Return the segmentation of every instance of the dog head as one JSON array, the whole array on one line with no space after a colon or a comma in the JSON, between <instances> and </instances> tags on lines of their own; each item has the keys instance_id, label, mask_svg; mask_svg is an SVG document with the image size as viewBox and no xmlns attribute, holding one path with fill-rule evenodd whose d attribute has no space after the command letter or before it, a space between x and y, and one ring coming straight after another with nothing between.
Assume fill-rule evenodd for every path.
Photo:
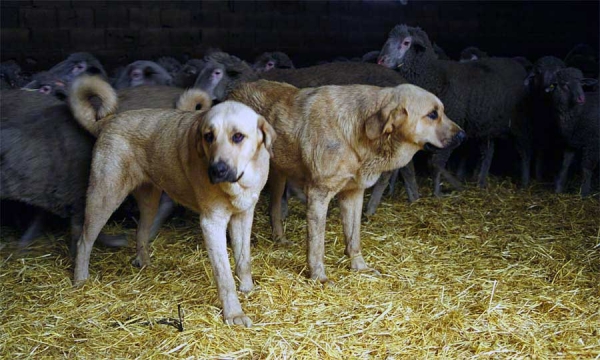
<instances>
[{"instance_id":1,"label":"dog head","mask_svg":"<svg viewBox=\"0 0 600 360\"><path fill-rule=\"evenodd\" d=\"M236 182L242 178L247 165L257 157L263 146L272 155L272 145L276 135L271 125L261 116L249 107L241 103L233 101L226 101L211 108L205 115L198 129L197 136L197 145L201 145L202 151L209 163L208 173L210 181L214 184L224 182Z\"/></svg>"},{"instance_id":2,"label":"dog head","mask_svg":"<svg viewBox=\"0 0 600 360\"><path fill-rule=\"evenodd\" d=\"M366 120L365 127L367 137L371 140L391 138L395 141L413 145L417 150L424 149L431 151L439 149L457 146L465 139L466 135L462 129L445 115L443 103L433 94L419 87L407 83L396 87L382 90L380 102L381 106L377 112Z\"/></svg>"}]
</instances>

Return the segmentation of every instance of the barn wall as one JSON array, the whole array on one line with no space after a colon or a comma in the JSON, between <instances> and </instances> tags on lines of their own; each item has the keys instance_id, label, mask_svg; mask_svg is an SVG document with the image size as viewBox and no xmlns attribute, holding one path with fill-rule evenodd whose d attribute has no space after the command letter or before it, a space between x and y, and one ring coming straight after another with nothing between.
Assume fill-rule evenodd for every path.
<instances>
[{"instance_id":1,"label":"barn wall","mask_svg":"<svg viewBox=\"0 0 600 360\"><path fill-rule=\"evenodd\" d=\"M199 58L208 47L217 47L251 61L260 52L277 49L286 52L300 65L338 56L353 57L380 48L392 26L401 23L418 26L426 30L433 41L444 47L450 56L456 58L461 49L474 44L494 55L524 55L533 60L540 56L551 54L563 57L574 44L584 42L598 46L598 1L574 2L439 2L409 0L406 6L397 1L207 1L13 1L1 0L1 52L2 60L15 59L23 65L29 56L37 61L35 66L44 69L56 63L72 52L85 50L94 53L108 66L125 63L138 59L149 59L168 54L180 57L184 54Z\"/></svg>"}]
</instances>

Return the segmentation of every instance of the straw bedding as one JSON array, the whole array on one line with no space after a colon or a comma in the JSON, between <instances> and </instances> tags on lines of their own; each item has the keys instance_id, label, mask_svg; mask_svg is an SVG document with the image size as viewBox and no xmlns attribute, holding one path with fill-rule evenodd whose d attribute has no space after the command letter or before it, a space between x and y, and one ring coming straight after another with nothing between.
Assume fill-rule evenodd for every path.
<instances>
[{"instance_id":1,"label":"straw bedding","mask_svg":"<svg viewBox=\"0 0 600 360\"><path fill-rule=\"evenodd\" d=\"M165 226L152 246L152 266L139 271L130 264L135 252L134 240L127 249L113 250L96 247L91 255L91 279L82 288L71 287L72 270L64 233L51 234L25 252L13 250L11 229L2 228L0 291L0 354L14 358L34 357L103 358L336 359L359 358L390 359L421 358L600 358L600 210L598 197L583 199L576 195L556 195L541 187L519 190L507 181L494 179L486 192L469 186L465 191L437 199L427 194L414 204L407 204L403 193L387 198L374 216L363 221L362 232L364 257L381 275L351 272L343 252L343 236L337 208L330 206L326 238L326 266L333 285L322 286L306 277L304 204L292 200L285 231L295 245L286 248L271 243L265 196L259 200L253 230L256 244L252 249L255 290L247 296L240 294L241 304L254 323L251 329L224 325L208 258L203 248L195 215L189 212ZM122 224L110 224L110 231L123 232ZM124 230L133 235L134 230L127 226Z\"/></svg>"}]
</instances>

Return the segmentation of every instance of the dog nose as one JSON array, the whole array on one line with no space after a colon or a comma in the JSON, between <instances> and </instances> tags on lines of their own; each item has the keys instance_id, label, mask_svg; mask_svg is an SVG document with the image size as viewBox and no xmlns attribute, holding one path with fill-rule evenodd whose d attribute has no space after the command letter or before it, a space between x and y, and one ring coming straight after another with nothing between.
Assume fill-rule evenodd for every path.
<instances>
[{"instance_id":1,"label":"dog nose","mask_svg":"<svg viewBox=\"0 0 600 360\"><path fill-rule=\"evenodd\" d=\"M209 166L208 172L211 183L215 183L222 182L226 181L229 173L229 168L227 164L223 161L217 161Z\"/></svg>"},{"instance_id":2,"label":"dog nose","mask_svg":"<svg viewBox=\"0 0 600 360\"><path fill-rule=\"evenodd\" d=\"M453 142L454 143L457 145L458 145L463 142L466 138L466 133L464 130L460 130L454 137Z\"/></svg>"}]
</instances>

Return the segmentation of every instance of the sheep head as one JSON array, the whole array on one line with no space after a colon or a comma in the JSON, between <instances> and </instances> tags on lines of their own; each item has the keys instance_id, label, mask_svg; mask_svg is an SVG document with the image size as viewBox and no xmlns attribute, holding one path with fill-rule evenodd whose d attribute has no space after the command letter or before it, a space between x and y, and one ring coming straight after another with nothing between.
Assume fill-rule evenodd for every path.
<instances>
[{"instance_id":1,"label":"sheep head","mask_svg":"<svg viewBox=\"0 0 600 360\"><path fill-rule=\"evenodd\" d=\"M380 53L377 63L393 69L399 68L413 56L418 56L423 53L430 53L430 56L437 58L432 45L426 33L421 29L417 27L412 27L402 24L394 27L391 31L388 38L383 47Z\"/></svg>"}]
</instances>

